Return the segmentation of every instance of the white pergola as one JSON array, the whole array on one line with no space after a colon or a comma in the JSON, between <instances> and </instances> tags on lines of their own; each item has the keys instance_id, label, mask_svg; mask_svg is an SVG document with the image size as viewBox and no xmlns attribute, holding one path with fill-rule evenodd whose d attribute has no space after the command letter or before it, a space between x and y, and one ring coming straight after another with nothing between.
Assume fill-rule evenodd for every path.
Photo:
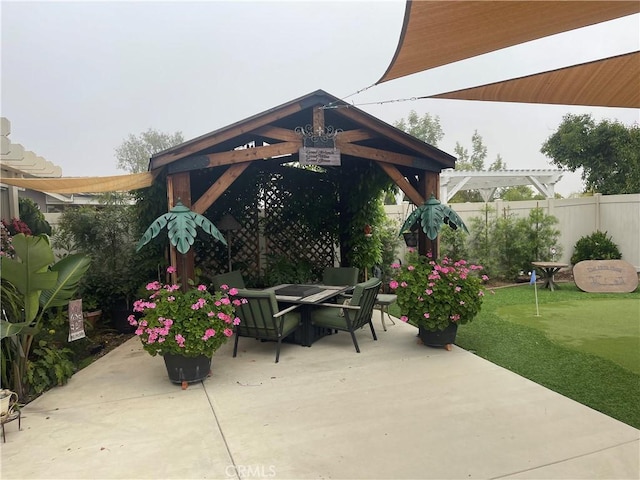
<instances>
[{"instance_id":1,"label":"white pergola","mask_svg":"<svg viewBox=\"0 0 640 480\"><path fill-rule=\"evenodd\" d=\"M547 198L554 198L554 185L562 178L563 170L510 170L488 171L458 171L451 169L445 169L440 172L440 200L446 204L458 191L478 190L485 202L489 202L497 188L530 185Z\"/></svg>"}]
</instances>

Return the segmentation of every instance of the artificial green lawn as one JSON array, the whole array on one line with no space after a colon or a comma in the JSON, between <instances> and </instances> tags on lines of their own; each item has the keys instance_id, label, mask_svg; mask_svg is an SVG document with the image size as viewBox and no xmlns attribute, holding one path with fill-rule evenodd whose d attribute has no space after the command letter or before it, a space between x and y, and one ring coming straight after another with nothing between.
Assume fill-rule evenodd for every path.
<instances>
[{"instance_id":1,"label":"artificial green lawn","mask_svg":"<svg viewBox=\"0 0 640 480\"><path fill-rule=\"evenodd\" d=\"M457 345L568 397L635 427L640 429L640 409L637 405L640 397L640 290L629 294L595 294L582 292L572 283L563 283L555 292L538 289L538 304L540 316L536 316L536 308L534 287L528 284L494 289L494 295L487 293L480 313L474 321L459 328L456 340ZM399 309L394 304L391 314L400 315Z\"/></svg>"}]
</instances>

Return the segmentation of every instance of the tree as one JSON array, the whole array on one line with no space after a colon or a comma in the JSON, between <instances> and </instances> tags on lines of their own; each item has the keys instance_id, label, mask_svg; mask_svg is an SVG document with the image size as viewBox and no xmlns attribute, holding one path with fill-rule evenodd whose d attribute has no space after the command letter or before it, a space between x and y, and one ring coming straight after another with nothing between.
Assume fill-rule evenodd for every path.
<instances>
[{"instance_id":1,"label":"tree","mask_svg":"<svg viewBox=\"0 0 640 480\"><path fill-rule=\"evenodd\" d=\"M456 165L456 170L460 170L469 171L473 170L477 171L484 170L484 161L487 156L487 148L483 143L482 137L478 133L476 129L472 137L472 150L471 154L457 141L454 151L458 159Z\"/></svg>"},{"instance_id":2,"label":"tree","mask_svg":"<svg viewBox=\"0 0 640 480\"><path fill-rule=\"evenodd\" d=\"M394 127L404 131L417 138L435 147L444 136L440 123L440 120L438 116L433 117L428 112L421 117L413 110L411 110L406 121L403 119L393 123Z\"/></svg>"},{"instance_id":3,"label":"tree","mask_svg":"<svg viewBox=\"0 0 640 480\"><path fill-rule=\"evenodd\" d=\"M589 114L578 115L566 114L556 132L545 141L540 150L557 166L572 171L582 168L582 178L585 182L585 190L606 194L621 194L640 193L640 127L637 123L631 126L626 126L620 122L604 120L597 124Z\"/></svg>"},{"instance_id":4,"label":"tree","mask_svg":"<svg viewBox=\"0 0 640 480\"><path fill-rule=\"evenodd\" d=\"M147 171L148 167L149 159L155 154L162 151L184 142L184 139L181 132L176 132L173 134L162 133L151 128L137 136L130 134L124 142L119 146L115 150L117 161L117 168L125 170L131 173L139 173Z\"/></svg>"}]
</instances>

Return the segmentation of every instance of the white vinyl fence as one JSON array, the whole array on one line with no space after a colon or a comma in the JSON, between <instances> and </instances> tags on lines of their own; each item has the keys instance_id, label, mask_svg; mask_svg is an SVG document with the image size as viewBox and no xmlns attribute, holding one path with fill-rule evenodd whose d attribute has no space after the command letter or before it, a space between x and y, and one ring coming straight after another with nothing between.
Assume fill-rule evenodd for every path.
<instances>
[{"instance_id":1,"label":"white vinyl fence","mask_svg":"<svg viewBox=\"0 0 640 480\"><path fill-rule=\"evenodd\" d=\"M595 194L595 196L565 199L552 199L510 202L500 200L488 203L493 217L510 213L520 217L527 217L531 209L538 207L543 208L545 213L555 216L558 220L556 227L560 232L559 244L562 248L562 255L556 260L569 264L575 243L582 237L589 235L598 230L606 232L618 246L624 260L640 271L640 194L618 195L607 195ZM454 203L449 205L469 226L469 220L474 217L484 218L485 203ZM405 201L402 205L386 205L385 209L389 217L397 221L400 226L414 207Z\"/></svg>"}]
</instances>

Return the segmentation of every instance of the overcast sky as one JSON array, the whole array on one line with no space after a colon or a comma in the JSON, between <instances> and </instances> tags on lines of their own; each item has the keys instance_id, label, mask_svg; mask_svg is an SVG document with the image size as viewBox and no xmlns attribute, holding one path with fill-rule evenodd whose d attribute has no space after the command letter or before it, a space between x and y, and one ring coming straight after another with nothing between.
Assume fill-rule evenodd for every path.
<instances>
[{"instance_id":1,"label":"overcast sky","mask_svg":"<svg viewBox=\"0 0 640 480\"><path fill-rule=\"evenodd\" d=\"M2 33L1 114L13 124L10 139L62 168L64 176L111 175L125 173L117 169L114 150L130 134L138 134L150 128L166 132L181 131L188 140L320 89L341 99L375 83L387 69L397 46L405 8L405 1L281 2L208 1L198 2L3 2L0 7ZM367 112L391 124L411 111L439 116L445 137L437 146L453 155L456 141L471 150L471 135L477 130L488 149L487 167L499 153L510 169L556 169L540 151L541 144L555 132L565 114L591 113L598 122L603 119L618 120L628 125L639 121L639 110L448 100L425 100L385 102L438 93L548 70L640 49L640 15L635 15L547 38L384 83L346 99ZM555 190L565 196L582 188L578 175L566 174Z\"/></svg>"}]
</instances>

